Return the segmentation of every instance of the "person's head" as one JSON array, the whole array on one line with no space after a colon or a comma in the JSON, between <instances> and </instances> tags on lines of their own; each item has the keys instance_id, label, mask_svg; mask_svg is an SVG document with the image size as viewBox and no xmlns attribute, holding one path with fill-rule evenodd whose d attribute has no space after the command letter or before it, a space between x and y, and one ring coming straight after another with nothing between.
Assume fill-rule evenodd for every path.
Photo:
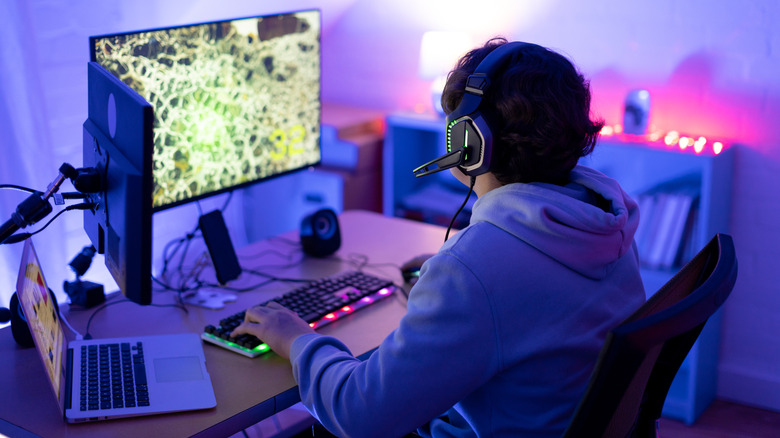
<instances>
[{"instance_id":1,"label":"person's head","mask_svg":"<svg viewBox=\"0 0 780 438\"><path fill-rule=\"evenodd\" d=\"M590 93L589 84L568 59L555 52L534 44L527 44L512 52L509 59L491 76L491 84L482 99L479 109L493 133L493 150L490 170L501 184L520 182L538 182L565 183L571 170L580 158L591 152L604 121L590 120ZM467 78L490 52L507 41L502 38L494 38L463 56L448 77L442 97L442 107L448 115L457 107L463 97Z\"/></svg>"}]
</instances>

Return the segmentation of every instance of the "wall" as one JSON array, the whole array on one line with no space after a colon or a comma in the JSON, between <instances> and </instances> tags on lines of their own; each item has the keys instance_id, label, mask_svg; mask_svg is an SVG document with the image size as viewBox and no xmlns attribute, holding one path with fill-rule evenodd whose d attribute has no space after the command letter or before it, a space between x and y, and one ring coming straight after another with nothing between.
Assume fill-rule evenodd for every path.
<instances>
[{"instance_id":1,"label":"wall","mask_svg":"<svg viewBox=\"0 0 780 438\"><path fill-rule=\"evenodd\" d=\"M419 39L425 30L465 30L478 42L496 34L549 46L570 56L592 82L595 112L613 124L621 121L622 100L628 90L638 87L650 89L653 101L652 124L661 129L671 129L739 144L734 175L732 229L740 262L740 274L736 288L724 309L719 388L720 397L780 410L780 317L780 292L775 272L780 253L780 229L775 218L780 211L780 198L775 193L780 184L780 130L774 121L780 118L780 32L774 24L780 20L780 4L774 0L732 1L693 0L581 1L576 0L482 1L477 7L473 1L330 0L319 5L323 10L323 97L326 101L390 110L409 109L428 104L426 84L417 78ZM86 35L232 17L318 5L312 1L220 1L217 8L212 1L99 1L13 0L19 9L12 19L24 21L23 39L32 51L24 68L40 85L32 114L46 114L49 124L43 128L53 140L51 150L57 157L78 156L81 124L86 111L84 65L87 59ZM66 229L75 240L80 233L77 216ZM23 147L7 139L0 139L0 149ZM75 254L82 243L73 243L63 254Z\"/></svg>"}]
</instances>

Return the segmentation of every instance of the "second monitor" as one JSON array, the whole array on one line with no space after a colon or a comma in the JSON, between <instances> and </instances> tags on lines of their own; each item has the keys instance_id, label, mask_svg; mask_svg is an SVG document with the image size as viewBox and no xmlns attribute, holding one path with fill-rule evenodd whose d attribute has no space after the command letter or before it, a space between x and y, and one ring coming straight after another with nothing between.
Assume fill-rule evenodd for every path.
<instances>
[{"instance_id":1,"label":"second monitor","mask_svg":"<svg viewBox=\"0 0 780 438\"><path fill-rule=\"evenodd\" d=\"M104 180L101 192L91 197L100 207L85 214L84 226L94 246L106 256L106 264L123 293L140 304L151 303L152 213L318 164L321 160L320 137L320 11L305 11L93 37L90 38L90 117L85 123L84 166L97 168ZM114 81L103 75L109 71Z\"/></svg>"},{"instance_id":2,"label":"second monitor","mask_svg":"<svg viewBox=\"0 0 780 438\"><path fill-rule=\"evenodd\" d=\"M305 11L93 37L90 38L91 58L143 96L154 107L153 208L157 211L317 164L321 161L320 140L320 11Z\"/></svg>"}]
</instances>

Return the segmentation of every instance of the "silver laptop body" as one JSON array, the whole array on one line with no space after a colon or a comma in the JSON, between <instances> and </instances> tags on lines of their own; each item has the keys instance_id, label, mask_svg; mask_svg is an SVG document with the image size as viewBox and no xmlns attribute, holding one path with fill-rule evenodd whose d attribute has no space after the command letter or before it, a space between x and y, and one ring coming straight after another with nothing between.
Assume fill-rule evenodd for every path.
<instances>
[{"instance_id":1,"label":"silver laptop body","mask_svg":"<svg viewBox=\"0 0 780 438\"><path fill-rule=\"evenodd\" d=\"M50 295L31 239L26 239L17 284L17 294L49 381L67 422L72 423L212 408L217 405L199 335L194 333L152 336L67 341L54 301Z\"/></svg>"}]
</instances>

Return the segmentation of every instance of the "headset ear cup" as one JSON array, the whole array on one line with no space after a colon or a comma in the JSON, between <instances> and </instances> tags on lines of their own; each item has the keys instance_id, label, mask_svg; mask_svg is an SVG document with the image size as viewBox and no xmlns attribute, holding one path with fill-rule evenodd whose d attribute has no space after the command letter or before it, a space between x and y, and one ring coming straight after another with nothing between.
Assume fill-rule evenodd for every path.
<instances>
[{"instance_id":1,"label":"headset ear cup","mask_svg":"<svg viewBox=\"0 0 780 438\"><path fill-rule=\"evenodd\" d=\"M466 175L476 176L488 172L490 168L492 152L492 134L488 125L479 112L475 112L470 116L464 116L448 124L447 138L448 144L448 152L463 149L465 156L463 163L459 167Z\"/></svg>"},{"instance_id":2,"label":"headset ear cup","mask_svg":"<svg viewBox=\"0 0 780 438\"><path fill-rule=\"evenodd\" d=\"M492 132L487 122L480 113L479 116L473 119L473 127L478 137L476 142L469 144L471 150L472 158L468 160L464 167L466 175L476 176L488 172L490 169L492 157L493 139Z\"/></svg>"},{"instance_id":3,"label":"headset ear cup","mask_svg":"<svg viewBox=\"0 0 780 438\"><path fill-rule=\"evenodd\" d=\"M26 348L33 347L34 343L27 321L22 312L18 297L16 293L14 293L11 298L9 308L11 315L11 322L12 334L18 345Z\"/></svg>"},{"instance_id":4,"label":"headset ear cup","mask_svg":"<svg viewBox=\"0 0 780 438\"><path fill-rule=\"evenodd\" d=\"M338 220L335 212L330 209L321 209L314 213L305 217L301 223L300 238L304 253L311 256L318 257L325 257L332 254L337 251L340 247L341 240Z\"/></svg>"}]
</instances>

